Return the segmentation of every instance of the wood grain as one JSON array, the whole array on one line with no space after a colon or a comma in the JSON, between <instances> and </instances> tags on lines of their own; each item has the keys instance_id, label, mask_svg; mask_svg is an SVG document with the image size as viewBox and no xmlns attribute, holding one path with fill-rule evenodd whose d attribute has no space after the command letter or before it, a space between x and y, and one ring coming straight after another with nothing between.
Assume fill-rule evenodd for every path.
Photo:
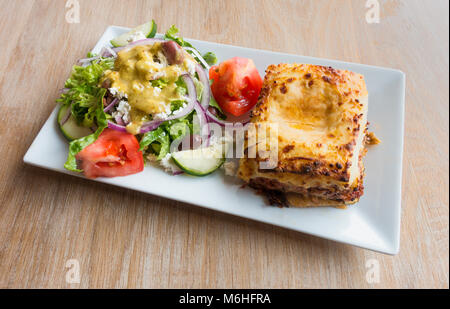
<instances>
[{"instance_id":1,"label":"wood grain","mask_svg":"<svg viewBox=\"0 0 450 309\"><path fill-rule=\"evenodd\" d=\"M0 67L0 138L0 288L137 288L448 288L449 278L449 87L449 21L447 0L381 0L381 20L379 24L367 24L365 1L336 0L287 1L235 0L195 1L134 1L80 0L81 19L79 24L67 24L65 1L36 0L0 1ZM21 159L54 107L58 92L70 72L71 64L90 50L109 24L131 26L143 23L152 18L156 19L162 30L176 23L184 36L235 45L398 68L407 74L407 90L401 243L400 254L392 257L168 200L108 186L24 165ZM76 259L80 262L81 283L66 284L67 259ZM378 259L381 271L380 284L370 284L366 281L367 259Z\"/></svg>"}]
</instances>

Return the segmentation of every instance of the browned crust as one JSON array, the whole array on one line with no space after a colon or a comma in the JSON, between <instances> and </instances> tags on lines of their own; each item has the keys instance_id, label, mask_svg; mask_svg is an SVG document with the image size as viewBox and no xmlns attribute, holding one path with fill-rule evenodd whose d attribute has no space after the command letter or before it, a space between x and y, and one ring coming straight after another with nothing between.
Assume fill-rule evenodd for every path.
<instances>
[{"instance_id":1,"label":"browned crust","mask_svg":"<svg viewBox=\"0 0 450 309\"><path fill-rule=\"evenodd\" d=\"M364 191L364 186L361 178L358 185L353 188L348 188L340 190L336 186L334 189L317 187L305 188L301 186L297 186L290 184L284 184L275 179L271 179L262 177L258 177L250 179L249 184L252 188L263 190L276 191L285 193L290 192L298 193L307 196L312 196L325 199L332 200L339 202L348 203L353 203L357 201L363 195Z\"/></svg>"},{"instance_id":2,"label":"browned crust","mask_svg":"<svg viewBox=\"0 0 450 309\"><path fill-rule=\"evenodd\" d=\"M333 207L343 209L347 208L344 202L320 198L313 196L308 196L296 193L287 193L279 191L270 190L264 189L257 189L258 193L266 197L269 204L280 208L289 207L299 208L320 207Z\"/></svg>"},{"instance_id":3,"label":"browned crust","mask_svg":"<svg viewBox=\"0 0 450 309\"><path fill-rule=\"evenodd\" d=\"M257 104L251 114L251 118L253 123L263 122L267 120L269 101L270 95L278 91L284 94L286 93L286 85L297 80L309 80L309 87L313 81L323 81L330 84L340 93L341 101L337 105L348 104L356 106L360 105L360 101L356 97L367 95L367 91L365 85L362 75L349 71L343 70L339 70L329 67L315 65L303 64L288 65L284 64L271 65L267 68L262 89ZM296 146L295 142L291 142L280 149L278 155L279 157L276 168L269 170L260 170L260 172L286 172L304 175L319 176L325 176L330 177L338 181L348 182L350 178L350 171L353 154L353 150L356 145L356 141L362 127L366 127L361 121L363 114L357 114L348 119L348 124L346 128L353 137L342 145L337 145L336 152L341 153L344 160L340 162L330 162L324 158L292 157L290 153ZM279 76L282 71L288 71L296 74L301 76L288 78ZM269 159L262 158L257 155L256 162L263 162ZM330 132L330 138L334 137ZM323 147L319 143L317 147Z\"/></svg>"},{"instance_id":4,"label":"browned crust","mask_svg":"<svg viewBox=\"0 0 450 309\"><path fill-rule=\"evenodd\" d=\"M336 201L318 198L317 197L305 196L300 194L294 193L285 193L285 198L289 207L301 208L318 207L333 207L342 209L346 209L346 204Z\"/></svg>"},{"instance_id":5,"label":"browned crust","mask_svg":"<svg viewBox=\"0 0 450 309\"><path fill-rule=\"evenodd\" d=\"M320 176L326 176L342 182L348 182L350 177L349 168L350 170L351 163L349 160L344 167L339 162L335 164L329 163L325 160L300 157L295 157L293 158L287 158L281 163L279 162L277 167L273 169L259 169L258 171L262 173L271 173L275 172L284 173L282 172L297 174L301 175ZM256 157L256 161L259 162L264 161L264 160Z\"/></svg>"},{"instance_id":6,"label":"browned crust","mask_svg":"<svg viewBox=\"0 0 450 309\"><path fill-rule=\"evenodd\" d=\"M360 197L364 194L364 188L363 181L365 174L364 168L362 160L367 151L365 148L360 152L358 164L361 172L356 186L343 188L336 185L326 188L317 187L305 188L301 186L297 186L290 184L285 184L271 178L257 177L249 179L249 186L257 190L268 198L270 204L280 207L304 207L327 206L340 207L358 202ZM293 205L288 196L292 198L291 194L297 194L300 196L293 200L297 200L297 205Z\"/></svg>"},{"instance_id":7,"label":"browned crust","mask_svg":"<svg viewBox=\"0 0 450 309\"><path fill-rule=\"evenodd\" d=\"M367 145L376 145L381 143L381 142L373 132L367 132L365 136L364 144L365 143Z\"/></svg>"},{"instance_id":8,"label":"browned crust","mask_svg":"<svg viewBox=\"0 0 450 309\"><path fill-rule=\"evenodd\" d=\"M284 173L292 173L301 175L320 176L325 176L343 182L348 182L350 177L350 173L349 171L352 164L349 160L343 165L341 162L331 163L324 159L316 159L304 157L293 157L283 158L283 153L288 153L296 146L292 145L288 145L283 148L279 154L281 157L278 161L277 166L272 169L259 169L258 171L262 173L271 173L275 172ZM254 159L259 163L269 160L266 158L262 158L258 156ZM246 132L244 137L245 141L244 145L247 145L248 137L248 132ZM248 148L244 147L244 155L248 155ZM349 154L350 159L354 154Z\"/></svg>"},{"instance_id":9,"label":"browned crust","mask_svg":"<svg viewBox=\"0 0 450 309\"><path fill-rule=\"evenodd\" d=\"M251 114L251 122L256 123L292 119L301 123L304 114L296 114L296 98L302 102L302 97L298 91L302 91L304 97L317 99L317 91L328 91L333 94L319 102L332 110L333 115L343 115L336 121L332 118L333 124L337 123L338 129L328 130L325 126L323 138L314 144L311 149L315 146L322 151L296 151L302 147L301 142L292 137L288 139L281 134L278 138L281 146L278 150L278 163L274 169L257 169L253 162L260 163L269 159L260 157L258 151L256 158L252 159L252 168L243 168L240 172L250 174L239 176L248 182L250 186L265 194L274 205L281 206L292 206L287 196L295 196L300 206L303 202L307 206L337 206L356 203L364 192L363 180L364 176L364 169L362 158L366 152L364 145L371 140L371 136L364 137L364 143L359 154L355 152L356 144L362 130L367 135L367 126L364 115L367 105L367 91L363 76L353 72L328 67L305 64L280 64L271 65L267 68L261 93L256 106ZM294 181L285 182L275 174L265 177L264 173L285 173L296 174L321 178L312 187L293 184ZM358 166L360 171L359 178L350 183L352 162L357 162L355 156L359 157ZM279 118L277 111L285 111L284 117ZM294 109L289 111L291 102ZM245 134L246 144L248 135ZM241 160L241 164L246 161Z\"/></svg>"}]
</instances>

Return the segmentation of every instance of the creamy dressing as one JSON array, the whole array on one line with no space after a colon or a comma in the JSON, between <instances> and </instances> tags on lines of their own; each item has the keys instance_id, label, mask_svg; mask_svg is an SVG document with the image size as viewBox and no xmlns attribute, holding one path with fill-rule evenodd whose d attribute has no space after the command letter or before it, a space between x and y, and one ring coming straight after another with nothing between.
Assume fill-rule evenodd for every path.
<instances>
[{"instance_id":1,"label":"creamy dressing","mask_svg":"<svg viewBox=\"0 0 450 309\"><path fill-rule=\"evenodd\" d=\"M161 50L161 43L158 42L152 45L137 46L119 52L115 61L114 70L106 71L100 82L108 79L111 83L111 88L123 93L128 98L130 122L127 126L127 131L133 134L137 134L143 122L151 120L153 115L170 112L170 107L171 101L184 99L185 98L176 91L177 86L176 82L181 75L190 69L192 60L188 55L182 64L178 65L168 65L166 60ZM164 80L165 84L162 88L152 86L152 81L161 78Z\"/></svg>"}]
</instances>

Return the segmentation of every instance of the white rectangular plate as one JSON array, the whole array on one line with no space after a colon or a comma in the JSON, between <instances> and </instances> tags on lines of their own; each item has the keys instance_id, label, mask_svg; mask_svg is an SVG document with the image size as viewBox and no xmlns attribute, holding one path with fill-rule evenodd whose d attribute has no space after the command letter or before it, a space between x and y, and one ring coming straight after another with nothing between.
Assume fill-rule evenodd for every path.
<instances>
[{"instance_id":1,"label":"white rectangular plate","mask_svg":"<svg viewBox=\"0 0 450 309\"><path fill-rule=\"evenodd\" d=\"M268 65L282 63L309 63L354 71L364 75L370 96L369 103L369 118L371 128L382 141L380 145L371 148L364 160L366 168L365 193L358 204L351 206L346 210L331 208L313 208L303 209L271 207L266 204L263 198L248 188L242 188L240 183L224 175L221 170L206 177L198 178L185 175L172 176L157 167L147 166L142 173L134 175L109 179L100 177L97 181L168 198L243 217L333 240L389 254L398 254L399 246L401 203L401 185L404 111L405 77L401 71L358 64L264 51L188 39L200 52L214 51L220 62L235 56L247 57L253 59L262 77ZM56 119L57 109L56 107L23 158L25 163L72 175L82 176L68 171L63 167L68 151L68 143L58 129ZM97 52L113 38L127 31L126 28L110 26L92 51Z\"/></svg>"}]
</instances>

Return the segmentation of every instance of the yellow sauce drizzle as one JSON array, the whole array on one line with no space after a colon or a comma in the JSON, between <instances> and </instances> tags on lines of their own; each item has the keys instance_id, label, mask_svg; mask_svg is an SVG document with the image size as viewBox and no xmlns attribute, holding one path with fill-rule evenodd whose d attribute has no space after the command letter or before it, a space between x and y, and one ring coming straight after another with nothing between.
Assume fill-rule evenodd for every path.
<instances>
[{"instance_id":1,"label":"yellow sauce drizzle","mask_svg":"<svg viewBox=\"0 0 450 309\"><path fill-rule=\"evenodd\" d=\"M175 83L181 74L187 70L186 61L179 65L170 65L164 64L165 58L162 53L161 43L156 43L152 45L137 46L119 52L115 61L114 70L106 71L100 82L101 83L107 79L111 82L111 87L127 95L130 108L130 122L127 126L127 131L133 134L137 134L142 124L151 119L150 115L161 113L170 113L170 101L183 99L181 95L176 91L177 85ZM168 84L161 88L153 87L151 81L161 78Z\"/></svg>"}]
</instances>

